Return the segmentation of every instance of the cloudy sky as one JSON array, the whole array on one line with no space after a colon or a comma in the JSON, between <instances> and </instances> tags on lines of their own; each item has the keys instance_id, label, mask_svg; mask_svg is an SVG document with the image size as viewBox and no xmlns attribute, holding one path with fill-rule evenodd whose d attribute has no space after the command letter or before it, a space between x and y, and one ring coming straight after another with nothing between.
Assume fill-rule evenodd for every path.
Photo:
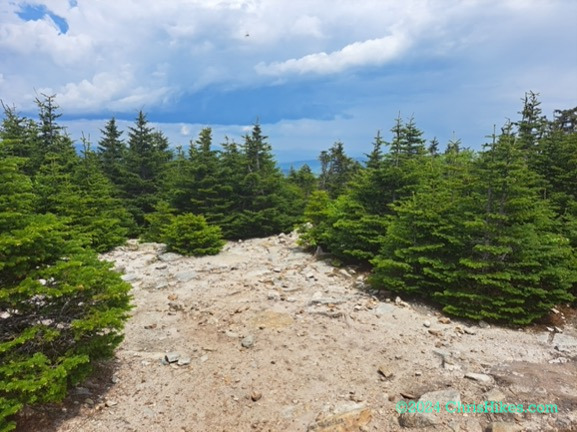
<instances>
[{"instance_id":1,"label":"cloudy sky","mask_svg":"<svg viewBox=\"0 0 577 432\"><path fill-rule=\"evenodd\" d=\"M212 126L217 144L226 135L238 141L257 117L281 161L311 159L340 139L352 156L368 152L377 129L388 139L395 117L414 118L428 140L436 136L443 144L453 137L461 139L466 147L479 148L496 123L499 127L508 118L515 119L525 91L539 92L545 114L550 116L554 109L577 107L577 0L95 0L0 0L0 100L15 107L24 115L35 116L34 98L40 94L55 94L64 115L61 119L76 140L83 130L95 143L106 120L115 115L125 129L142 109L154 125L164 131L174 145L186 145L205 126Z\"/></svg>"}]
</instances>

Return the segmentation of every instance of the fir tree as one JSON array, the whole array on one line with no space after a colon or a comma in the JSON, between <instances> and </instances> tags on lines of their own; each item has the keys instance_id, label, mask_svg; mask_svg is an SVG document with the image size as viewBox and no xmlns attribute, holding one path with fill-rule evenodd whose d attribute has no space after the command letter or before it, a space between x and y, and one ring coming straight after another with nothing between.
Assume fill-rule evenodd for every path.
<instances>
[{"instance_id":1,"label":"fir tree","mask_svg":"<svg viewBox=\"0 0 577 432\"><path fill-rule=\"evenodd\" d=\"M71 236L66 226L53 214L34 214L35 200L32 181L19 170L18 162L11 158L0 158L0 167L0 242L0 311L2 311L0 331L0 429L8 431L16 425L7 419L19 411L24 405L59 401L65 396L68 386L78 384L89 372L94 361L111 356L113 350L122 340L121 332L129 307L129 286L121 280L119 275L109 270L111 265L98 260L94 254L82 250Z\"/></svg>"},{"instance_id":2,"label":"fir tree","mask_svg":"<svg viewBox=\"0 0 577 432\"><path fill-rule=\"evenodd\" d=\"M123 132L119 130L114 117L109 120L101 131L102 136L98 144L97 152L102 168L103 172L106 176L119 190L125 185L127 148L121 137Z\"/></svg>"},{"instance_id":3,"label":"fir tree","mask_svg":"<svg viewBox=\"0 0 577 432\"><path fill-rule=\"evenodd\" d=\"M554 305L572 299L569 290L576 281L575 258L566 238L556 233L554 214L548 202L541 198L538 189L540 180L528 167L522 141L516 139L509 124L480 159L476 173L474 201L478 206L474 215L463 223L463 236L469 243L458 264L458 282L435 294L435 299L444 305L444 311L454 315L475 319L487 319L516 324L527 324L545 315Z\"/></svg>"}]
</instances>

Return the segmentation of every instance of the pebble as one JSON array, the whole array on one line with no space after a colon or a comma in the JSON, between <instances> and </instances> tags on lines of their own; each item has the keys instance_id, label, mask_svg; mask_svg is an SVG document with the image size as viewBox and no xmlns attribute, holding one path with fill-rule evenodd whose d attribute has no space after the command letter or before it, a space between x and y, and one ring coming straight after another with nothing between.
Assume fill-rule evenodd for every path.
<instances>
[{"instance_id":1,"label":"pebble","mask_svg":"<svg viewBox=\"0 0 577 432\"><path fill-rule=\"evenodd\" d=\"M180 357L180 354L178 353L172 352L174 353L169 353L165 355L164 359L169 363L174 363L178 361Z\"/></svg>"},{"instance_id":2,"label":"pebble","mask_svg":"<svg viewBox=\"0 0 577 432\"><path fill-rule=\"evenodd\" d=\"M394 374L393 373L391 369L387 366L386 365L382 365L378 367L378 373L387 379L392 378Z\"/></svg>"},{"instance_id":3,"label":"pebble","mask_svg":"<svg viewBox=\"0 0 577 432\"><path fill-rule=\"evenodd\" d=\"M424 320L424 324L423 322L424 327L429 328L431 325L430 321L426 320L425 322Z\"/></svg>"},{"instance_id":4,"label":"pebble","mask_svg":"<svg viewBox=\"0 0 577 432\"><path fill-rule=\"evenodd\" d=\"M491 383L493 380L491 376L485 374L475 373L470 372L465 374L465 378L484 383Z\"/></svg>"},{"instance_id":5,"label":"pebble","mask_svg":"<svg viewBox=\"0 0 577 432\"><path fill-rule=\"evenodd\" d=\"M189 357L182 357L178 359L177 363L179 366L183 366L188 365L191 363L191 358Z\"/></svg>"},{"instance_id":6,"label":"pebble","mask_svg":"<svg viewBox=\"0 0 577 432\"><path fill-rule=\"evenodd\" d=\"M244 348L251 348L254 344L254 337L253 335L249 335L242 339L241 344Z\"/></svg>"},{"instance_id":7,"label":"pebble","mask_svg":"<svg viewBox=\"0 0 577 432\"><path fill-rule=\"evenodd\" d=\"M255 402L261 399L263 394L257 391L253 391L251 394L251 400Z\"/></svg>"}]
</instances>

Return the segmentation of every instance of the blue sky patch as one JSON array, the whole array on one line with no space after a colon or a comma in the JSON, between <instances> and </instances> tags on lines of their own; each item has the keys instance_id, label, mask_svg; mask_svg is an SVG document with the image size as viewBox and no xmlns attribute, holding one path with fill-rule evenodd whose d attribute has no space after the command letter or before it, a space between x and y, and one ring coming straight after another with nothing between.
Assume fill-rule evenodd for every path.
<instances>
[{"instance_id":1,"label":"blue sky patch","mask_svg":"<svg viewBox=\"0 0 577 432\"><path fill-rule=\"evenodd\" d=\"M57 26L62 34L68 33L69 25L65 19L55 14L51 11L44 5L39 5L25 4L21 6L21 10L16 14L25 21L35 21L44 19L45 16L49 16ZM76 4L76 1L73 1L72 3Z\"/></svg>"}]
</instances>

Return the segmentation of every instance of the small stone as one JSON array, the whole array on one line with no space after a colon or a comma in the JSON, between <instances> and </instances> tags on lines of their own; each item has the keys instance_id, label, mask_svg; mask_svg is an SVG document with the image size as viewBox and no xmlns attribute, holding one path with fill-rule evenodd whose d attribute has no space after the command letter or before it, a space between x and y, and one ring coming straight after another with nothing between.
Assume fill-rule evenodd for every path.
<instances>
[{"instance_id":1,"label":"small stone","mask_svg":"<svg viewBox=\"0 0 577 432\"><path fill-rule=\"evenodd\" d=\"M257 391L253 391L251 394L251 399L254 403L255 402L261 399L263 394Z\"/></svg>"},{"instance_id":2,"label":"small stone","mask_svg":"<svg viewBox=\"0 0 577 432\"><path fill-rule=\"evenodd\" d=\"M415 371L415 376L420 376L422 375L422 371Z\"/></svg>"},{"instance_id":3,"label":"small stone","mask_svg":"<svg viewBox=\"0 0 577 432\"><path fill-rule=\"evenodd\" d=\"M85 403L89 405L93 405L95 404L94 400L90 398L86 398L85 401Z\"/></svg>"},{"instance_id":4,"label":"small stone","mask_svg":"<svg viewBox=\"0 0 577 432\"><path fill-rule=\"evenodd\" d=\"M267 295L268 300L277 301L281 300L281 296L278 292L274 291L269 291Z\"/></svg>"},{"instance_id":5,"label":"small stone","mask_svg":"<svg viewBox=\"0 0 577 432\"><path fill-rule=\"evenodd\" d=\"M111 400L106 400L105 405L107 407L112 407L117 405L118 403L117 401Z\"/></svg>"},{"instance_id":6,"label":"small stone","mask_svg":"<svg viewBox=\"0 0 577 432\"><path fill-rule=\"evenodd\" d=\"M191 362L191 358L189 357L180 357L177 362L178 366L182 366L189 365Z\"/></svg>"},{"instance_id":7,"label":"small stone","mask_svg":"<svg viewBox=\"0 0 577 432\"><path fill-rule=\"evenodd\" d=\"M464 327L464 333L468 334L469 335L476 335L477 332L473 329L468 327Z\"/></svg>"},{"instance_id":8,"label":"small stone","mask_svg":"<svg viewBox=\"0 0 577 432\"><path fill-rule=\"evenodd\" d=\"M379 366L377 372L385 378L388 379L392 378L394 374L393 373L391 369L387 366L385 365L380 365L382 366Z\"/></svg>"},{"instance_id":9,"label":"small stone","mask_svg":"<svg viewBox=\"0 0 577 432\"><path fill-rule=\"evenodd\" d=\"M480 320L478 324L480 328L486 329L490 327L490 325L484 321Z\"/></svg>"},{"instance_id":10,"label":"small stone","mask_svg":"<svg viewBox=\"0 0 577 432\"><path fill-rule=\"evenodd\" d=\"M484 394L483 396L485 400L491 402L491 401L495 402L499 402L503 401L506 397L504 393L502 392L497 388L493 388Z\"/></svg>"},{"instance_id":11,"label":"small stone","mask_svg":"<svg viewBox=\"0 0 577 432\"><path fill-rule=\"evenodd\" d=\"M164 262L165 263L161 263L155 266L155 269L159 270L163 270L167 268L168 266L168 264Z\"/></svg>"},{"instance_id":12,"label":"small stone","mask_svg":"<svg viewBox=\"0 0 577 432\"><path fill-rule=\"evenodd\" d=\"M451 319L447 317L440 317L438 320L439 323L443 324L447 324L451 323Z\"/></svg>"},{"instance_id":13,"label":"small stone","mask_svg":"<svg viewBox=\"0 0 577 432\"><path fill-rule=\"evenodd\" d=\"M140 278L138 275L134 274L126 274L121 276L121 279L126 282L131 282L139 280Z\"/></svg>"},{"instance_id":14,"label":"small stone","mask_svg":"<svg viewBox=\"0 0 577 432\"><path fill-rule=\"evenodd\" d=\"M250 335L242 339L241 344L244 348L251 348L254 344L254 336Z\"/></svg>"},{"instance_id":15,"label":"small stone","mask_svg":"<svg viewBox=\"0 0 577 432\"><path fill-rule=\"evenodd\" d=\"M195 278L196 278L197 274L195 271L185 271L176 274L175 277L178 281L183 282L187 282Z\"/></svg>"},{"instance_id":16,"label":"small stone","mask_svg":"<svg viewBox=\"0 0 577 432\"><path fill-rule=\"evenodd\" d=\"M204 355L200 357L200 361L201 363L205 363L207 360L208 362L209 356L205 354L206 355Z\"/></svg>"},{"instance_id":17,"label":"small stone","mask_svg":"<svg viewBox=\"0 0 577 432\"><path fill-rule=\"evenodd\" d=\"M158 257L160 261L165 262L170 262L175 261L181 258L182 258L182 256L178 254L170 252L166 253L164 253L160 255Z\"/></svg>"},{"instance_id":18,"label":"small stone","mask_svg":"<svg viewBox=\"0 0 577 432\"><path fill-rule=\"evenodd\" d=\"M180 356L180 354L178 353L172 352L174 353L169 353L165 355L164 359L165 359L167 363L175 363L179 360Z\"/></svg>"},{"instance_id":19,"label":"small stone","mask_svg":"<svg viewBox=\"0 0 577 432\"><path fill-rule=\"evenodd\" d=\"M465 374L465 378L467 378L476 381L488 384L492 382L493 380L491 376L485 374L475 373L470 372Z\"/></svg>"},{"instance_id":20,"label":"small stone","mask_svg":"<svg viewBox=\"0 0 577 432\"><path fill-rule=\"evenodd\" d=\"M424 324L423 322L424 327L429 328L431 325L430 321L426 320L425 322L424 320Z\"/></svg>"},{"instance_id":21,"label":"small stone","mask_svg":"<svg viewBox=\"0 0 577 432\"><path fill-rule=\"evenodd\" d=\"M120 380L117 375L113 375L111 378L111 382L114 384L118 383Z\"/></svg>"},{"instance_id":22,"label":"small stone","mask_svg":"<svg viewBox=\"0 0 577 432\"><path fill-rule=\"evenodd\" d=\"M273 272L277 273L281 273L282 270L280 269L282 268L276 267L274 269L273 267Z\"/></svg>"},{"instance_id":23,"label":"small stone","mask_svg":"<svg viewBox=\"0 0 577 432\"><path fill-rule=\"evenodd\" d=\"M350 278L351 276L351 274L345 269L340 269L339 272L341 275L347 278Z\"/></svg>"}]
</instances>

